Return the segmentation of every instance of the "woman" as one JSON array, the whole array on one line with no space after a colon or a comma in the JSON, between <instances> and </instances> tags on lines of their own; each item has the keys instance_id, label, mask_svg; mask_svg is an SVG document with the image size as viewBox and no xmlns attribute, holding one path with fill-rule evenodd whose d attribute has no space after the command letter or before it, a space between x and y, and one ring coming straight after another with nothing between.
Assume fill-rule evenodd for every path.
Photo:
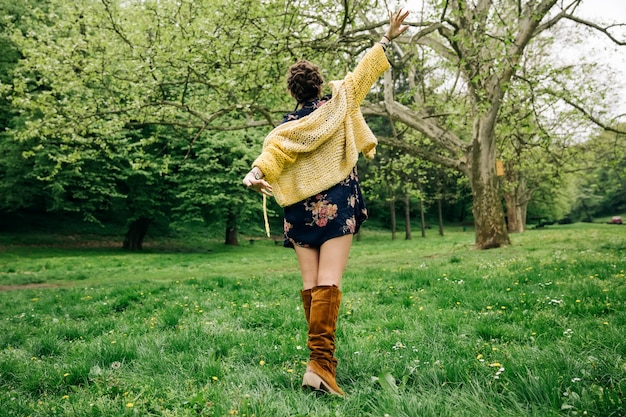
<instances>
[{"instance_id":1,"label":"woman","mask_svg":"<svg viewBox=\"0 0 626 417\"><path fill-rule=\"evenodd\" d=\"M307 61L300 61L290 67L287 76L288 89L298 104L295 111L285 116L283 122L266 137L261 155L254 161L252 170L242 179L245 186L268 196L274 196L279 205L284 208L285 246L295 248L303 282L302 299L308 326L308 344L310 359L303 378L303 387L343 396L343 392L336 383L335 332L341 297L340 284L347 263L353 236L367 216L356 173L356 163L360 151L368 158L373 158L377 141L361 114L359 106L372 85L390 66L385 55L389 43L409 28L402 24L409 13L399 11L394 14L390 12L390 25L382 39L368 51L352 73L348 73L344 79L330 83L332 95L320 98L323 81L318 68Z\"/></svg>"}]
</instances>

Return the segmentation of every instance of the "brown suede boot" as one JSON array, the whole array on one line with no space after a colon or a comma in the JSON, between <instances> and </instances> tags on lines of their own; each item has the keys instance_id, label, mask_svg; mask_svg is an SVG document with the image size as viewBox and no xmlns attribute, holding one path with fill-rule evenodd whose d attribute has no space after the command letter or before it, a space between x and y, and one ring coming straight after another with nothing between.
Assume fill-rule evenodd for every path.
<instances>
[{"instance_id":1,"label":"brown suede boot","mask_svg":"<svg viewBox=\"0 0 626 417\"><path fill-rule=\"evenodd\" d=\"M303 387L338 395L343 397L344 393L336 384L336 371L337 361L334 356L335 348L335 338L336 326L341 298L341 291L336 286L319 286L312 289L308 339L308 347L310 351L310 360L303 378Z\"/></svg>"},{"instance_id":2,"label":"brown suede boot","mask_svg":"<svg viewBox=\"0 0 626 417\"><path fill-rule=\"evenodd\" d=\"M307 324L309 324L310 320L311 299L311 295L312 289L307 289L309 290L304 290L300 291L303 304L304 311Z\"/></svg>"}]
</instances>

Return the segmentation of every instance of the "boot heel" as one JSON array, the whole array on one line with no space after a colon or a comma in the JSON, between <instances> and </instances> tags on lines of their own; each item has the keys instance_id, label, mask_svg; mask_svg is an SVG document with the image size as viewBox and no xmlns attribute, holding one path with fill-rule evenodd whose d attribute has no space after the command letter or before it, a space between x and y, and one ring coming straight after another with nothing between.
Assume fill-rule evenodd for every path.
<instances>
[{"instance_id":1,"label":"boot heel","mask_svg":"<svg viewBox=\"0 0 626 417\"><path fill-rule=\"evenodd\" d=\"M302 387L306 389L310 389L316 391L324 391L323 386L323 381L321 377L316 374L312 372L306 371L303 377Z\"/></svg>"},{"instance_id":2,"label":"boot heel","mask_svg":"<svg viewBox=\"0 0 626 417\"><path fill-rule=\"evenodd\" d=\"M332 389L329 385L324 382L323 378L311 371L306 371L303 377L302 385L303 389L309 389L313 391L333 394L342 397L344 396L344 393Z\"/></svg>"}]
</instances>

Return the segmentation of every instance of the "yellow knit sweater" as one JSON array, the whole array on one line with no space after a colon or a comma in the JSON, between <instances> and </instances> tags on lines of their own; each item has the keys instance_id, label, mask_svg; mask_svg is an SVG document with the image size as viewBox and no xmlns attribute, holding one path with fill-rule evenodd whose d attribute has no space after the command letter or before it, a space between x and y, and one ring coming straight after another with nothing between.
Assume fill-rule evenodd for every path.
<instances>
[{"instance_id":1,"label":"yellow knit sweater","mask_svg":"<svg viewBox=\"0 0 626 417\"><path fill-rule=\"evenodd\" d=\"M261 155L254 161L253 166L259 167L266 179L272 186L274 196L279 205L283 207L291 205L331 187L346 178L356 163L360 151L369 159L374 158L377 139L366 123L360 110L360 105L373 84L390 66L381 45L377 44L365 54L353 72L347 74L344 79L330 82L332 97L329 101L306 117L280 125L271 131L265 139Z\"/></svg>"}]
</instances>

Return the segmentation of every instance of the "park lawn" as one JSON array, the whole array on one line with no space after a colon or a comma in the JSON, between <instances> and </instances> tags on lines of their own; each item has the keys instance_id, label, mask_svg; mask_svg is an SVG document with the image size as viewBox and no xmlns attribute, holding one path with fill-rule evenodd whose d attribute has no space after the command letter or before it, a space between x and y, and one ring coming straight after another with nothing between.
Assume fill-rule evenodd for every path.
<instances>
[{"instance_id":1,"label":"park lawn","mask_svg":"<svg viewBox=\"0 0 626 417\"><path fill-rule=\"evenodd\" d=\"M346 398L320 397L301 391L300 382L308 356L304 315L299 298L300 280L294 253L265 239L232 248L213 241L191 248L183 246L150 247L143 253L126 253L111 247L59 247L52 245L3 245L0 256L0 346L0 414L10 416L438 416L625 416L626 411L626 227L601 224L557 225L512 236L512 247L482 251L472 250L473 233L450 229L443 238L428 230L428 237L391 241L387 234L365 230L361 240L355 242L342 288L344 294L337 333L338 383L348 394Z\"/></svg>"}]
</instances>

